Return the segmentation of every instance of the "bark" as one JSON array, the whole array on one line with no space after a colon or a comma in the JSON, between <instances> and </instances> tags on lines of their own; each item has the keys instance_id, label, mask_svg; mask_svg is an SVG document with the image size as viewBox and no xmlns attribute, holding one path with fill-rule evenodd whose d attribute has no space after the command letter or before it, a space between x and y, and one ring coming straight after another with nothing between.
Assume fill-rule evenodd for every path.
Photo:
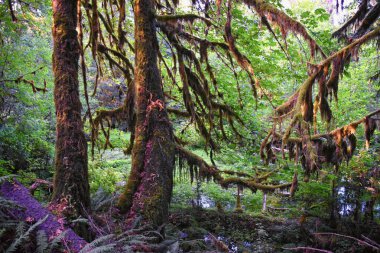
<instances>
[{"instance_id":1,"label":"bark","mask_svg":"<svg viewBox=\"0 0 380 253\"><path fill-rule=\"evenodd\" d=\"M366 201L365 205L364 222L364 223L368 223L374 220L374 207L376 202L376 198L372 196L371 195L371 199L368 201Z\"/></svg>"},{"instance_id":2,"label":"bark","mask_svg":"<svg viewBox=\"0 0 380 253\"><path fill-rule=\"evenodd\" d=\"M267 193L265 192L263 192L263 199L262 212L266 212L267 208Z\"/></svg>"},{"instance_id":3,"label":"bark","mask_svg":"<svg viewBox=\"0 0 380 253\"><path fill-rule=\"evenodd\" d=\"M76 28L77 24L77 0L53 0L53 39L54 43L53 54L53 70L55 79L54 96L57 122L56 125L56 143L55 166L54 188L52 200L52 205L67 205L65 216L68 217L86 216L90 205L88 175L87 144L83 130L83 124L81 118L81 105L79 95L78 73L79 45Z\"/></svg>"},{"instance_id":4,"label":"bark","mask_svg":"<svg viewBox=\"0 0 380 253\"><path fill-rule=\"evenodd\" d=\"M336 218L337 198L336 180L337 179L333 179L332 181L330 206L330 220L329 220L331 228L336 228L337 224Z\"/></svg>"},{"instance_id":5,"label":"bark","mask_svg":"<svg viewBox=\"0 0 380 253\"><path fill-rule=\"evenodd\" d=\"M165 107L164 96L159 69L157 64L158 50L158 44L156 35L155 12L154 0L134 0L135 30L135 74L134 87L136 119L135 132L135 138L132 153L132 170L125 189L119 200L119 206L122 212L128 212L128 218L129 222L141 215L143 220L157 226L161 225L167 220L169 204L171 198L175 150L173 132Z\"/></svg>"}]
</instances>

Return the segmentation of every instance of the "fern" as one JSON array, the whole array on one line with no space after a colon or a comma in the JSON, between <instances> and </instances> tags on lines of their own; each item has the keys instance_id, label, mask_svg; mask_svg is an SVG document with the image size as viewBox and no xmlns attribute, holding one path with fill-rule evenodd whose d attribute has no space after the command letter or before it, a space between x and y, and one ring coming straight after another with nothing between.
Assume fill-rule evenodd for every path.
<instances>
[{"instance_id":1,"label":"fern","mask_svg":"<svg viewBox=\"0 0 380 253\"><path fill-rule=\"evenodd\" d=\"M128 245L135 245L142 244L146 244L146 242L141 240L133 239L129 241L128 240Z\"/></svg>"},{"instance_id":2,"label":"fern","mask_svg":"<svg viewBox=\"0 0 380 253\"><path fill-rule=\"evenodd\" d=\"M66 230L64 231L57 236L50 242L49 247L47 252L52 252L53 250L58 248L62 244L60 244L62 240L63 240L66 235L68 231L69 230Z\"/></svg>"},{"instance_id":3,"label":"fern","mask_svg":"<svg viewBox=\"0 0 380 253\"><path fill-rule=\"evenodd\" d=\"M104 246L99 246L90 250L91 251L86 251L86 253L102 253L111 252L115 250L115 248L116 244L114 243L110 243L112 244L102 245ZM81 250L80 252L82 252Z\"/></svg>"},{"instance_id":4,"label":"fern","mask_svg":"<svg viewBox=\"0 0 380 253\"><path fill-rule=\"evenodd\" d=\"M133 253L133 250L131 246L127 245L123 247L123 253Z\"/></svg>"},{"instance_id":5,"label":"fern","mask_svg":"<svg viewBox=\"0 0 380 253\"><path fill-rule=\"evenodd\" d=\"M108 248L103 246L110 246L113 250L116 244L114 243L109 243L110 240L114 239L114 235L113 234L109 234L111 235L108 235L100 237L88 244L84 247L82 249L79 253L90 253L88 252L94 253L98 251L93 251L96 249L100 248L105 250L106 249L108 250ZM100 251L98 252L104 252L102 251ZM108 251L104 251L105 252L109 252Z\"/></svg>"},{"instance_id":6,"label":"fern","mask_svg":"<svg viewBox=\"0 0 380 253\"><path fill-rule=\"evenodd\" d=\"M45 253L49 252L47 250L49 246L48 238L47 237L45 231L42 230L38 230L37 233L37 246L36 253Z\"/></svg>"},{"instance_id":7,"label":"fern","mask_svg":"<svg viewBox=\"0 0 380 253\"><path fill-rule=\"evenodd\" d=\"M85 218L79 217L81 218L78 218L74 220L71 221L71 224L80 223L89 224L89 220Z\"/></svg>"},{"instance_id":8,"label":"fern","mask_svg":"<svg viewBox=\"0 0 380 253\"><path fill-rule=\"evenodd\" d=\"M0 209L25 209L25 208L12 201L0 196Z\"/></svg>"},{"instance_id":9,"label":"fern","mask_svg":"<svg viewBox=\"0 0 380 253\"><path fill-rule=\"evenodd\" d=\"M17 225L16 230L16 237L18 238L22 237L23 233L24 235L26 230L27 224L25 222L21 222Z\"/></svg>"},{"instance_id":10,"label":"fern","mask_svg":"<svg viewBox=\"0 0 380 253\"><path fill-rule=\"evenodd\" d=\"M7 230L11 229L15 229L18 225L21 222L14 220L1 220L0 223L0 227Z\"/></svg>"},{"instance_id":11,"label":"fern","mask_svg":"<svg viewBox=\"0 0 380 253\"><path fill-rule=\"evenodd\" d=\"M106 206L110 206L115 197L106 192L101 188L99 188L95 194L91 197L91 207L93 211L101 211L101 209L104 209L108 207Z\"/></svg>"},{"instance_id":12,"label":"fern","mask_svg":"<svg viewBox=\"0 0 380 253\"><path fill-rule=\"evenodd\" d=\"M41 219L39 220L34 224L26 231L26 226L24 222L19 222L21 223L17 226L16 233L17 237L18 237L10 246L5 252L6 253L11 253L16 252L17 249L25 242L29 239L32 234L37 228L40 225L44 222L45 222L48 217L48 215Z\"/></svg>"}]
</instances>

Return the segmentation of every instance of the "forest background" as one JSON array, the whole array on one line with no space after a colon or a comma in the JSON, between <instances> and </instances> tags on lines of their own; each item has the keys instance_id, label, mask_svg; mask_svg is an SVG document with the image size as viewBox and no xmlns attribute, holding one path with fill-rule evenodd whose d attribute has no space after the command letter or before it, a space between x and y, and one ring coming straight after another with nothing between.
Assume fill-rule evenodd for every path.
<instances>
[{"instance_id":1,"label":"forest background","mask_svg":"<svg viewBox=\"0 0 380 253\"><path fill-rule=\"evenodd\" d=\"M308 76L308 61L313 58L302 36L289 35L285 41L280 29L268 30L259 16L243 4L235 4L231 12L233 18L232 33L239 51L248 57L254 68L255 76L259 81L256 98L252 92L251 81L244 69L225 55L217 50L208 56L218 85L212 89L236 114L243 124L232 122L230 117L222 119L223 131L219 130L214 135L223 135L224 139L217 142L215 150L210 149L210 140L200 133L194 121L189 119L183 104L176 99L182 95L169 70L176 68L171 47L163 34L157 35L161 51L160 68L165 93L172 98L167 104L175 135L192 152L211 164L215 164L221 170L229 170L256 175L271 174L264 182L269 185L279 185L294 181L294 174L298 175L298 188L293 198L288 199L289 190L243 192L241 207L236 203L242 189L238 187L221 188L217 182L202 180L196 176L197 172L176 166L171 208L175 209L193 205L230 211L243 209L254 216L263 215L271 217L269 210L286 209L280 216L287 218L300 217L304 211L313 216L331 219L332 207L335 218L346 219L361 223L368 219L378 221L380 210L378 200L379 185L373 173L379 162L379 141L375 133L370 146L366 147L365 128L359 126L357 130L357 149L349 162L343 162L336 171L331 164L323 165L303 183L304 169L301 162L297 163L282 158L280 149L275 159L264 161L260 147L273 125L274 109L284 103L301 85ZM32 185L38 179L53 181L55 133L56 118L53 97L54 84L52 66L52 10L50 1L22 1L14 6L14 14L10 15L9 8L4 1L0 6L0 100L0 176L16 174L19 181L25 185ZM80 90L85 131L89 146L89 181L91 194L112 194L121 192L128 178L132 162L129 148L131 139L127 124L113 118L106 120L96 140L91 141L91 124L88 112L116 109L123 105L127 92L127 78L115 62L111 68L103 67L99 76L99 60L95 60L93 52L88 47L84 54L87 65L87 88L80 82ZM318 128L324 132L346 125L378 109L379 99L379 57L375 41L361 47L359 57L344 68L336 100L331 103L333 119L327 124L318 119ZM275 1L269 2L303 24L320 47L329 55L343 47L346 41L332 38L332 34L358 9L358 3L349 0L339 7L328 1ZM209 25L196 19L183 24L195 34L207 34L207 39L219 41L224 35L213 30L209 32ZM202 15L202 6L180 4L177 10L179 14L189 12ZM48 202L51 197L50 189L41 187L33 193L41 202ZM84 45L91 44L90 29L84 20ZM133 16L130 9L125 18L125 24L133 27ZM373 200L372 217L368 217L366 205ZM224 25L227 16L217 14L217 23ZM90 95L87 102L85 96L85 88ZM134 56L130 51L129 59L133 62ZM104 55L102 61L110 61ZM190 43L189 48L196 49Z\"/></svg>"}]
</instances>

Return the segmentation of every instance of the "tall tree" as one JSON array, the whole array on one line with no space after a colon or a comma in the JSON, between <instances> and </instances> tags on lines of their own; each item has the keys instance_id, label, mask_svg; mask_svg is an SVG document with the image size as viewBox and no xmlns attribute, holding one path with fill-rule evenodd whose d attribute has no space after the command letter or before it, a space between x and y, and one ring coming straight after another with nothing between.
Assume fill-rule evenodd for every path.
<instances>
[{"instance_id":1,"label":"tall tree","mask_svg":"<svg viewBox=\"0 0 380 253\"><path fill-rule=\"evenodd\" d=\"M134 127L135 138L132 153L132 170L125 190L120 200L120 206L123 212L129 210L129 218L132 219L141 214L147 221L155 225L159 225L166 221L168 215L168 211L171 195L173 181L172 176L174 165L174 141L172 127L169 121L165 107L164 96L161 77L157 62L158 52L158 43L156 34L155 13L155 2L152 0L137 0L133 2L135 26L134 34L135 36L135 57L134 84L133 88L134 96L134 108L136 112L136 123Z\"/></svg>"},{"instance_id":2,"label":"tall tree","mask_svg":"<svg viewBox=\"0 0 380 253\"><path fill-rule=\"evenodd\" d=\"M55 165L54 190L52 199L52 203L65 207L65 216L73 216L86 215L86 211L90 206L88 175L87 144L83 130L83 124L81 118L81 104L79 96L78 69L78 61L80 53L76 29L77 23L77 0L53 0L53 38L54 42L53 57L53 69L55 81L54 96L56 111L56 144Z\"/></svg>"}]
</instances>

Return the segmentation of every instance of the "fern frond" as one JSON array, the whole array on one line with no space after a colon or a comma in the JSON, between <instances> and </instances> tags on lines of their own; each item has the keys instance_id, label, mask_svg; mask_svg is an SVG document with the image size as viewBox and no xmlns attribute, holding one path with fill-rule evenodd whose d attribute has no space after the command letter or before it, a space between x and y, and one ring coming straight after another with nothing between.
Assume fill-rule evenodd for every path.
<instances>
[{"instance_id":1,"label":"fern frond","mask_svg":"<svg viewBox=\"0 0 380 253\"><path fill-rule=\"evenodd\" d=\"M95 211L100 211L101 209L106 207L106 206L111 204L114 199L115 198L101 188L99 188L95 194L91 196L91 202L92 210Z\"/></svg>"},{"instance_id":2,"label":"fern frond","mask_svg":"<svg viewBox=\"0 0 380 253\"><path fill-rule=\"evenodd\" d=\"M78 218L74 220L71 221L71 223L81 223L88 224L89 222L89 220L85 218L80 218L82 217Z\"/></svg>"},{"instance_id":3,"label":"fern frond","mask_svg":"<svg viewBox=\"0 0 380 253\"><path fill-rule=\"evenodd\" d=\"M27 227L27 224L26 223L22 221L23 222L19 222L16 228L16 237L18 238L22 237L23 233L24 235Z\"/></svg>"},{"instance_id":4,"label":"fern frond","mask_svg":"<svg viewBox=\"0 0 380 253\"><path fill-rule=\"evenodd\" d=\"M111 252L115 250L115 248L116 244L114 243L110 243L112 244L102 245L104 246L99 246L90 250L90 251L85 252L87 253L102 253Z\"/></svg>"},{"instance_id":5,"label":"fern frond","mask_svg":"<svg viewBox=\"0 0 380 253\"><path fill-rule=\"evenodd\" d=\"M131 246L127 245L123 247L123 252L126 253L133 253L133 250Z\"/></svg>"},{"instance_id":6,"label":"fern frond","mask_svg":"<svg viewBox=\"0 0 380 253\"><path fill-rule=\"evenodd\" d=\"M0 196L0 208L3 209L25 209L25 208L12 201L7 199Z\"/></svg>"},{"instance_id":7,"label":"fern frond","mask_svg":"<svg viewBox=\"0 0 380 253\"><path fill-rule=\"evenodd\" d=\"M47 250L49 245L47 236L44 230L38 230L37 233L37 238L36 236L37 242L37 246L36 253L44 253L48 252Z\"/></svg>"},{"instance_id":8,"label":"fern frond","mask_svg":"<svg viewBox=\"0 0 380 253\"><path fill-rule=\"evenodd\" d=\"M5 252L6 253L10 253L17 252L16 250L24 243L29 239L30 239L31 234L36 230L38 226L45 222L48 217L48 215L47 214L44 218L39 220L34 224L25 232L25 223L23 222L21 222L19 226L17 228L16 233L18 237L10 246ZM19 234L22 233L21 235Z\"/></svg>"},{"instance_id":9,"label":"fern frond","mask_svg":"<svg viewBox=\"0 0 380 253\"><path fill-rule=\"evenodd\" d=\"M63 240L66 235L68 231L69 230L66 230L64 231L57 236L50 242L48 252L52 252L55 248L56 250L60 245L61 241Z\"/></svg>"},{"instance_id":10,"label":"fern frond","mask_svg":"<svg viewBox=\"0 0 380 253\"><path fill-rule=\"evenodd\" d=\"M111 235L108 235L100 237L88 244L84 247L82 249L79 253L84 253L93 252L91 251L101 246L105 243L109 243L110 240L114 238L114 234L109 234ZM106 246L108 245L106 244L102 246ZM111 244L107 244L110 245L114 243L112 243ZM115 246L114 244L113 247Z\"/></svg>"},{"instance_id":11,"label":"fern frond","mask_svg":"<svg viewBox=\"0 0 380 253\"><path fill-rule=\"evenodd\" d=\"M128 241L128 245L133 245L142 244L146 244L146 242L141 240L131 239L133 240Z\"/></svg>"},{"instance_id":12,"label":"fern frond","mask_svg":"<svg viewBox=\"0 0 380 253\"><path fill-rule=\"evenodd\" d=\"M13 220L0 220L0 227L3 229L15 229L19 223L19 221Z\"/></svg>"}]
</instances>

